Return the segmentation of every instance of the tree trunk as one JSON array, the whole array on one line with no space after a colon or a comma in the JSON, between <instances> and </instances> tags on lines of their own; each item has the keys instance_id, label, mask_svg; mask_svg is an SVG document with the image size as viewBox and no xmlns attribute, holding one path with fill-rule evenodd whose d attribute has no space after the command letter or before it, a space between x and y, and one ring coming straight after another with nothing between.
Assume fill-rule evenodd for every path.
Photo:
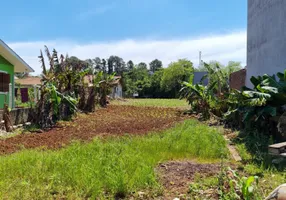
<instances>
[{"instance_id":1,"label":"tree trunk","mask_svg":"<svg viewBox=\"0 0 286 200\"><path fill-rule=\"evenodd\" d=\"M3 117L5 128L7 132L12 132L13 130L13 126L11 122L9 108L8 110L8 105L6 104L4 104Z\"/></svg>"}]
</instances>

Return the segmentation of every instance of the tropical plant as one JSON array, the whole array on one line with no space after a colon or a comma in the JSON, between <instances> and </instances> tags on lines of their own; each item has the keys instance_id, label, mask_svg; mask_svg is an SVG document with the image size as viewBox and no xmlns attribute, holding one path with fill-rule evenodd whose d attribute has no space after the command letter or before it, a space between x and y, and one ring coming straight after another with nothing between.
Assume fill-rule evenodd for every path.
<instances>
[{"instance_id":1,"label":"tropical plant","mask_svg":"<svg viewBox=\"0 0 286 200\"><path fill-rule=\"evenodd\" d=\"M107 97L111 92L111 88L118 84L119 79L120 78L115 76L115 73L111 74L102 73L99 78L100 78L100 81L99 81L97 86L99 91L99 103L101 107L106 107L108 102L107 101Z\"/></svg>"},{"instance_id":2,"label":"tropical plant","mask_svg":"<svg viewBox=\"0 0 286 200\"><path fill-rule=\"evenodd\" d=\"M188 99L187 100L191 106L192 110L196 112L197 113L201 113L205 119L209 118L210 117L211 109L215 107L215 103L217 100L213 92L213 88L215 87L216 83L213 83L213 84L209 86L205 86L200 84L192 84L192 80L189 81L191 82L183 82L183 86L184 86L180 91L181 95L181 99L182 98Z\"/></svg>"},{"instance_id":3,"label":"tropical plant","mask_svg":"<svg viewBox=\"0 0 286 200\"><path fill-rule=\"evenodd\" d=\"M40 89L41 95L39 100L36 106L36 110L34 114L33 121L34 123L39 125L42 128L49 128L53 126L56 122L58 120L70 118L76 111L80 92L83 88L83 78L88 71L84 62L76 61L69 59L61 54L60 58L59 58L55 49L52 54L51 54L48 48L45 45L45 50L49 65L49 69L46 68L45 60L42 51L39 57L42 64L43 73L42 74L42 84Z\"/></svg>"},{"instance_id":4,"label":"tropical plant","mask_svg":"<svg viewBox=\"0 0 286 200\"><path fill-rule=\"evenodd\" d=\"M286 69L284 73L277 73L278 81L275 76L266 75L255 77L251 77L250 81L251 81L253 85L253 89L248 88L244 87L241 92L236 91L230 95L231 97L228 102L231 108L225 115L226 119L237 112L241 113L242 117L243 115L242 120L246 126L246 127L251 124L251 127L262 128L265 130L268 130L264 127L269 125L269 119L272 117L283 114L285 111L284 106L286 103L286 82L284 77L286 77Z\"/></svg>"},{"instance_id":5,"label":"tropical plant","mask_svg":"<svg viewBox=\"0 0 286 200\"><path fill-rule=\"evenodd\" d=\"M229 167L225 168L223 167L219 175L219 185L218 189L220 197L220 199L242 199L247 200L258 199L256 198L260 196L257 192L258 181L258 177L256 176L251 176L247 177L245 176L241 177L237 172L233 170Z\"/></svg>"}]
</instances>

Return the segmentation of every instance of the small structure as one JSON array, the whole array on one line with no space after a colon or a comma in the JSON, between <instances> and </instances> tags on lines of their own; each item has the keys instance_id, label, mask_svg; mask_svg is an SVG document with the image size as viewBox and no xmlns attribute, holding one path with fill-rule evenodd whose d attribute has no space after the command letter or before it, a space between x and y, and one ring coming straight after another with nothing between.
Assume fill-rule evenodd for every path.
<instances>
[{"instance_id":1,"label":"small structure","mask_svg":"<svg viewBox=\"0 0 286 200\"><path fill-rule=\"evenodd\" d=\"M0 39L0 109L4 109L4 104L7 103L11 109L15 107L15 100L14 96L15 96L14 90L15 86L14 81L14 73L16 72L23 73L34 72L34 70L18 55L5 43Z\"/></svg>"},{"instance_id":2,"label":"small structure","mask_svg":"<svg viewBox=\"0 0 286 200\"><path fill-rule=\"evenodd\" d=\"M114 88L113 86L112 91L110 95L113 99L120 98L124 97L123 96L123 89L122 85L120 81L121 81L121 77L119 76L115 77L116 79L115 83L114 84Z\"/></svg>"},{"instance_id":3,"label":"small structure","mask_svg":"<svg viewBox=\"0 0 286 200\"><path fill-rule=\"evenodd\" d=\"M39 98L40 97L39 93L40 93L39 87L40 87L42 83L41 82L42 78L40 77L35 77L30 76L23 78L19 79L15 79L16 86L15 87L15 95L19 94L19 89L20 91L21 97L21 101L24 103L30 101L28 93L29 88L33 88L34 92L34 99L35 103Z\"/></svg>"},{"instance_id":4,"label":"small structure","mask_svg":"<svg viewBox=\"0 0 286 200\"><path fill-rule=\"evenodd\" d=\"M121 82L121 76L115 76L114 79L115 77L115 82L112 84L114 85L112 89L111 90L111 94L110 92L109 96L114 99L117 98L122 98L123 96L123 88ZM84 78L84 83L88 85L88 87L92 87L93 85L92 81L93 79L93 75L86 75Z\"/></svg>"},{"instance_id":5,"label":"small structure","mask_svg":"<svg viewBox=\"0 0 286 200\"><path fill-rule=\"evenodd\" d=\"M194 72L193 84L204 84L202 85L207 86L209 81L208 78L209 77L205 77L208 75L208 72Z\"/></svg>"}]
</instances>

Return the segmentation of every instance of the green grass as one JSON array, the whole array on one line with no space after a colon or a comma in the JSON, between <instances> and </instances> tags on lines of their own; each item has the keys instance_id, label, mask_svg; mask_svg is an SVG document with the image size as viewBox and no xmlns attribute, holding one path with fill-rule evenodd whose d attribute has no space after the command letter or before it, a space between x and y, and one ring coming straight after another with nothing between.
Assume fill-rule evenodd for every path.
<instances>
[{"instance_id":1,"label":"green grass","mask_svg":"<svg viewBox=\"0 0 286 200\"><path fill-rule=\"evenodd\" d=\"M86 198L95 199L95 197L103 199L114 199L114 196L125 196L137 191L147 189L154 192L161 190L154 169L160 162L176 159L195 159L209 161L214 161L223 157L227 156L226 143L219 131L202 124L194 120L188 120L173 128L165 131L159 134L151 133L146 136L126 136L119 138L97 139L87 144L82 144L78 142L60 150L54 151L26 150L10 155L0 157L0 199L50 199L57 198L80 199Z\"/></svg>"},{"instance_id":2,"label":"green grass","mask_svg":"<svg viewBox=\"0 0 286 200\"><path fill-rule=\"evenodd\" d=\"M124 105L141 106L151 106L168 107L187 107L188 105L188 104L185 100L175 99L125 99L125 101L119 100L112 101L112 104L119 105Z\"/></svg>"}]
</instances>

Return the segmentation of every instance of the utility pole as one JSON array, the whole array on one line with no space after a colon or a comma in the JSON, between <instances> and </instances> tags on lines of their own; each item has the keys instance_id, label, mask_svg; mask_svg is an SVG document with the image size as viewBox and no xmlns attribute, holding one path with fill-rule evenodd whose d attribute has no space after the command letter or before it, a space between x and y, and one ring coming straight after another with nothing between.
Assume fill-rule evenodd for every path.
<instances>
[{"instance_id":1,"label":"utility pole","mask_svg":"<svg viewBox=\"0 0 286 200\"><path fill-rule=\"evenodd\" d=\"M202 55L201 51L199 51L199 69L201 67L202 61L201 59Z\"/></svg>"}]
</instances>

